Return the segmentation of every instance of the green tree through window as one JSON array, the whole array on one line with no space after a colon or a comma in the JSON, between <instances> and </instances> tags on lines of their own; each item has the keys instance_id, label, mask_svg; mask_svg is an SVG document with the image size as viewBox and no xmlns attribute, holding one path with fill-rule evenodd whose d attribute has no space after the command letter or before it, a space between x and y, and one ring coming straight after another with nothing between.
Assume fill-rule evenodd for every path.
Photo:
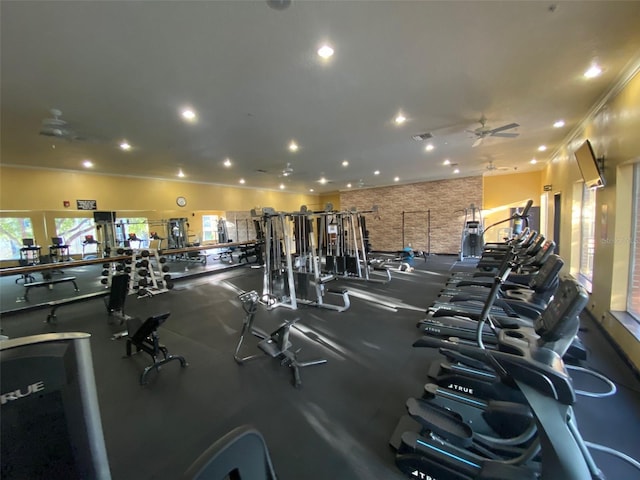
<instances>
[{"instance_id":1,"label":"green tree through window","mask_svg":"<svg viewBox=\"0 0 640 480\"><path fill-rule=\"evenodd\" d=\"M16 259L20 258L20 250L23 238L34 238L32 223L30 218L5 217L0 219L0 258L5 259Z\"/></svg>"}]
</instances>

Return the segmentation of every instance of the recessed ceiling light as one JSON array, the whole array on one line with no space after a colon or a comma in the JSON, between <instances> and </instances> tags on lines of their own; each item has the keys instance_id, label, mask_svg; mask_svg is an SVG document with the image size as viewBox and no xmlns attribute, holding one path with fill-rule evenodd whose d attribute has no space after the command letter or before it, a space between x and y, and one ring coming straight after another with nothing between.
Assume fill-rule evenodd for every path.
<instances>
[{"instance_id":1,"label":"recessed ceiling light","mask_svg":"<svg viewBox=\"0 0 640 480\"><path fill-rule=\"evenodd\" d=\"M295 141L291 141L288 148L292 152L296 152L298 149L299 148L296 142Z\"/></svg>"},{"instance_id":2,"label":"recessed ceiling light","mask_svg":"<svg viewBox=\"0 0 640 480\"><path fill-rule=\"evenodd\" d=\"M428 151L433 151L435 147L434 146L433 144L427 144L425 147L425 151L430 152Z\"/></svg>"},{"instance_id":3,"label":"recessed ceiling light","mask_svg":"<svg viewBox=\"0 0 640 480\"><path fill-rule=\"evenodd\" d=\"M177 175L177 176L181 178L184 177L185 177L185 175L183 171L181 170L183 169L179 169L179 171Z\"/></svg>"},{"instance_id":4,"label":"recessed ceiling light","mask_svg":"<svg viewBox=\"0 0 640 480\"><path fill-rule=\"evenodd\" d=\"M395 178L394 176L394 182L398 182L400 179L400 178L396 176Z\"/></svg>"},{"instance_id":5,"label":"recessed ceiling light","mask_svg":"<svg viewBox=\"0 0 640 480\"><path fill-rule=\"evenodd\" d=\"M280 184L279 188L282 190L283 189L285 189L285 185L284 184Z\"/></svg>"},{"instance_id":6,"label":"recessed ceiling light","mask_svg":"<svg viewBox=\"0 0 640 480\"><path fill-rule=\"evenodd\" d=\"M342 162L342 166L345 167L347 167L349 165L349 161L347 160L343 160Z\"/></svg>"},{"instance_id":7,"label":"recessed ceiling light","mask_svg":"<svg viewBox=\"0 0 640 480\"><path fill-rule=\"evenodd\" d=\"M541 145L538 147L538 151L543 152L547 150L547 149L546 145Z\"/></svg>"},{"instance_id":8,"label":"recessed ceiling light","mask_svg":"<svg viewBox=\"0 0 640 480\"><path fill-rule=\"evenodd\" d=\"M325 44L319 48L317 52L320 57L324 59L327 59L334 55L334 49L330 46Z\"/></svg>"},{"instance_id":9,"label":"recessed ceiling light","mask_svg":"<svg viewBox=\"0 0 640 480\"><path fill-rule=\"evenodd\" d=\"M397 125L401 125L402 124L406 121L406 117L401 113L399 113L394 120Z\"/></svg>"},{"instance_id":10,"label":"recessed ceiling light","mask_svg":"<svg viewBox=\"0 0 640 480\"><path fill-rule=\"evenodd\" d=\"M351 182L350 184L349 182L346 186L348 187L346 188L351 188L352 186Z\"/></svg>"},{"instance_id":11,"label":"recessed ceiling light","mask_svg":"<svg viewBox=\"0 0 640 480\"><path fill-rule=\"evenodd\" d=\"M309 192L314 192L314 190L315 189L311 188L310 187Z\"/></svg>"},{"instance_id":12,"label":"recessed ceiling light","mask_svg":"<svg viewBox=\"0 0 640 480\"><path fill-rule=\"evenodd\" d=\"M228 158L226 158L223 163L224 166L226 167L230 167L232 164L231 160Z\"/></svg>"},{"instance_id":13,"label":"recessed ceiling light","mask_svg":"<svg viewBox=\"0 0 640 480\"><path fill-rule=\"evenodd\" d=\"M119 146L122 150L127 151L131 149L131 145L126 141L122 141Z\"/></svg>"},{"instance_id":14,"label":"recessed ceiling light","mask_svg":"<svg viewBox=\"0 0 640 480\"><path fill-rule=\"evenodd\" d=\"M376 175L378 175L381 173L379 172L381 171L377 170L373 172L375 176Z\"/></svg>"},{"instance_id":15,"label":"recessed ceiling light","mask_svg":"<svg viewBox=\"0 0 640 480\"><path fill-rule=\"evenodd\" d=\"M530 160L531 165L532 164L536 164L537 162L538 161L534 158Z\"/></svg>"},{"instance_id":16,"label":"recessed ceiling light","mask_svg":"<svg viewBox=\"0 0 640 480\"><path fill-rule=\"evenodd\" d=\"M588 70L583 73L584 77L589 79L597 77L602 73L602 70L600 66L594 63L595 64L592 64Z\"/></svg>"},{"instance_id":17,"label":"recessed ceiling light","mask_svg":"<svg viewBox=\"0 0 640 480\"><path fill-rule=\"evenodd\" d=\"M558 120L552 125L556 128L560 128L564 126L565 124L564 120Z\"/></svg>"},{"instance_id":18,"label":"recessed ceiling light","mask_svg":"<svg viewBox=\"0 0 640 480\"><path fill-rule=\"evenodd\" d=\"M181 113L181 115L186 121L193 122L196 120L197 116L195 112L191 109L183 109Z\"/></svg>"},{"instance_id":19,"label":"recessed ceiling light","mask_svg":"<svg viewBox=\"0 0 640 480\"><path fill-rule=\"evenodd\" d=\"M457 168L456 167L453 171L454 174L456 174L460 173L460 170Z\"/></svg>"},{"instance_id":20,"label":"recessed ceiling light","mask_svg":"<svg viewBox=\"0 0 640 480\"><path fill-rule=\"evenodd\" d=\"M245 179L241 178L239 181L240 184L245 184Z\"/></svg>"},{"instance_id":21,"label":"recessed ceiling light","mask_svg":"<svg viewBox=\"0 0 640 480\"><path fill-rule=\"evenodd\" d=\"M448 166L446 165L450 165L450 163L451 163L449 159L445 159L443 162L443 165Z\"/></svg>"},{"instance_id":22,"label":"recessed ceiling light","mask_svg":"<svg viewBox=\"0 0 640 480\"><path fill-rule=\"evenodd\" d=\"M324 185L325 184L327 183L327 179L323 177L321 177L319 181L319 183Z\"/></svg>"},{"instance_id":23,"label":"recessed ceiling light","mask_svg":"<svg viewBox=\"0 0 640 480\"><path fill-rule=\"evenodd\" d=\"M89 160L84 160L82 164L85 168L92 168L94 163Z\"/></svg>"}]
</instances>

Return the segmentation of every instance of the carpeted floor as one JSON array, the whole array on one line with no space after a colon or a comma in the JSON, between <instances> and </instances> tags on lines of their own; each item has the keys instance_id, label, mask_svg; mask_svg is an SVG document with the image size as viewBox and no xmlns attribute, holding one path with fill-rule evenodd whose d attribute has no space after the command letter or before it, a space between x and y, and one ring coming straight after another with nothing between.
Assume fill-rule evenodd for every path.
<instances>
[{"instance_id":1,"label":"carpeted floor","mask_svg":"<svg viewBox=\"0 0 640 480\"><path fill-rule=\"evenodd\" d=\"M391 283L341 282L351 293L351 308L344 313L314 308L258 310L255 323L264 330L274 330L283 320L299 318L291 338L301 360L325 358L328 363L302 369L302 388L294 389L290 370L267 356L239 366L232 358L245 314L237 297L241 291L262 289L262 269L244 267L178 281L174 290L151 298L127 300L127 314L143 317L167 311L172 314L160 330L161 339L170 352L186 356L190 366L182 370L177 362L169 363L142 388L137 377L149 362L148 357L123 358L126 343L109 338L123 327L109 322L101 298L61 308L56 326L43 323L46 313L38 311L2 318L3 334L13 337L56 331L84 331L92 334L91 343L103 426L113 479L175 479L215 440L239 424L253 424L264 434L280 479L400 479L405 477L396 469L388 441L409 396L420 395L430 361L439 358L438 353L427 349L412 349L411 344L420 335L416 325L448 276L456 257L432 256L417 262L413 273L394 271ZM638 458L640 425L640 383L603 337L597 326L586 319L583 340L591 351L590 364L609 374L620 383L618 396L606 399L579 399L575 412L586 440L609 445ZM594 454L608 478L634 478L637 472L609 455ZM245 354L258 353L253 337L242 347ZM328 294L326 300L339 303L340 297Z\"/></svg>"}]
</instances>

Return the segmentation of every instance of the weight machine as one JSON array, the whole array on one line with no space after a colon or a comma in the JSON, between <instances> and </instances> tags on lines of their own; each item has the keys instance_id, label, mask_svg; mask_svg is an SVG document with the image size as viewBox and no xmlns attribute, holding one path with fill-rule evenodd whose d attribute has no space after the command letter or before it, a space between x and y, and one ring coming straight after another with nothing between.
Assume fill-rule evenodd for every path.
<instances>
[{"instance_id":1,"label":"weight machine","mask_svg":"<svg viewBox=\"0 0 640 480\"><path fill-rule=\"evenodd\" d=\"M251 213L253 218L259 218L265 242L265 263L263 281L263 296L269 299L269 308L284 307L294 310L298 308L298 303L313 306L335 310L340 312L349 308L350 302L347 289L329 289L326 284L335 278L331 275L322 276L320 272L319 260L316 250L316 240L310 214L304 206L301 211L289 213L277 212L272 208L253 209ZM326 293L342 295L343 305L326 304L324 297ZM294 239L292 240L292 228L294 232Z\"/></svg>"},{"instance_id":2,"label":"weight machine","mask_svg":"<svg viewBox=\"0 0 640 480\"><path fill-rule=\"evenodd\" d=\"M371 266L367 258L367 252L370 248L366 224L366 213L378 213L377 205L367 211L358 211L354 209L347 211L331 211L331 205L328 205L327 210L320 212L312 212L318 217L319 233L319 254L324 257L321 262L326 273L345 280L360 280L387 283L392 279L389 270L383 267L374 267L373 271L385 272L384 278L373 278L371 274Z\"/></svg>"}]
</instances>

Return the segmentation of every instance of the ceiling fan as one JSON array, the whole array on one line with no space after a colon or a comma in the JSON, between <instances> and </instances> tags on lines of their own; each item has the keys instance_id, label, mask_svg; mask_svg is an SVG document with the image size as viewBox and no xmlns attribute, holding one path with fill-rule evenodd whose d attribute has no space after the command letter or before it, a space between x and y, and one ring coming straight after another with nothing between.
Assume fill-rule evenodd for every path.
<instances>
[{"instance_id":1,"label":"ceiling fan","mask_svg":"<svg viewBox=\"0 0 640 480\"><path fill-rule=\"evenodd\" d=\"M503 171L507 171L512 169L508 167L502 167L496 166L493 162L493 160L489 160L488 163L485 168L486 172Z\"/></svg>"},{"instance_id":2,"label":"ceiling fan","mask_svg":"<svg viewBox=\"0 0 640 480\"><path fill-rule=\"evenodd\" d=\"M288 161L286 165L281 172L281 176L286 177L287 177L293 174L294 172L294 170L291 164Z\"/></svg>"},{"instance_id":3,"label":"ceiling fan","mask_svg":"<svg viewBox=\"0 0 640 480\"><path fill-rule=\"evenodd\" d=\"M478 122L482 125L474 130L467 130L467 132L472 133L476 138L472 146L475 147L481 145L486 137L494 137L513 138L517 137L520 133L512 132L506 132L504 131L519 127L519 124L515 123L507 124L499 127L493 128L486 126L487 119L483 115Z\"/></svg>"},{"instance_id":4,"label":"ceiling fan","mask_svg":"<svg viewBox=\"0 0 640 480\"><path fill-rule=\"evenodd\" d=\"M287 162L285 166L280 170L278 171L277 176L280 177L288 177L292 176L294 172L294 168L290 162ZM257 168L259 169L256 169L257 172L267 174L276 175L276 174L273 170L267 169Z\"/></svg>"},{"instance_id":5,"label":"ceiling fan","mask_svg":"<svg viewBox=\"0 0 640 480\"><path fill-rule=\"evenodd\" d=\"M45 136L59 138L69 141L77 141L84 140L84 138L80 136L72 129L71 129L66 121L62 119L62 112L58 109L52 108L50 111L52 117L43 119L42 122L39 134Z\"/></svg>"}]
</instances>

